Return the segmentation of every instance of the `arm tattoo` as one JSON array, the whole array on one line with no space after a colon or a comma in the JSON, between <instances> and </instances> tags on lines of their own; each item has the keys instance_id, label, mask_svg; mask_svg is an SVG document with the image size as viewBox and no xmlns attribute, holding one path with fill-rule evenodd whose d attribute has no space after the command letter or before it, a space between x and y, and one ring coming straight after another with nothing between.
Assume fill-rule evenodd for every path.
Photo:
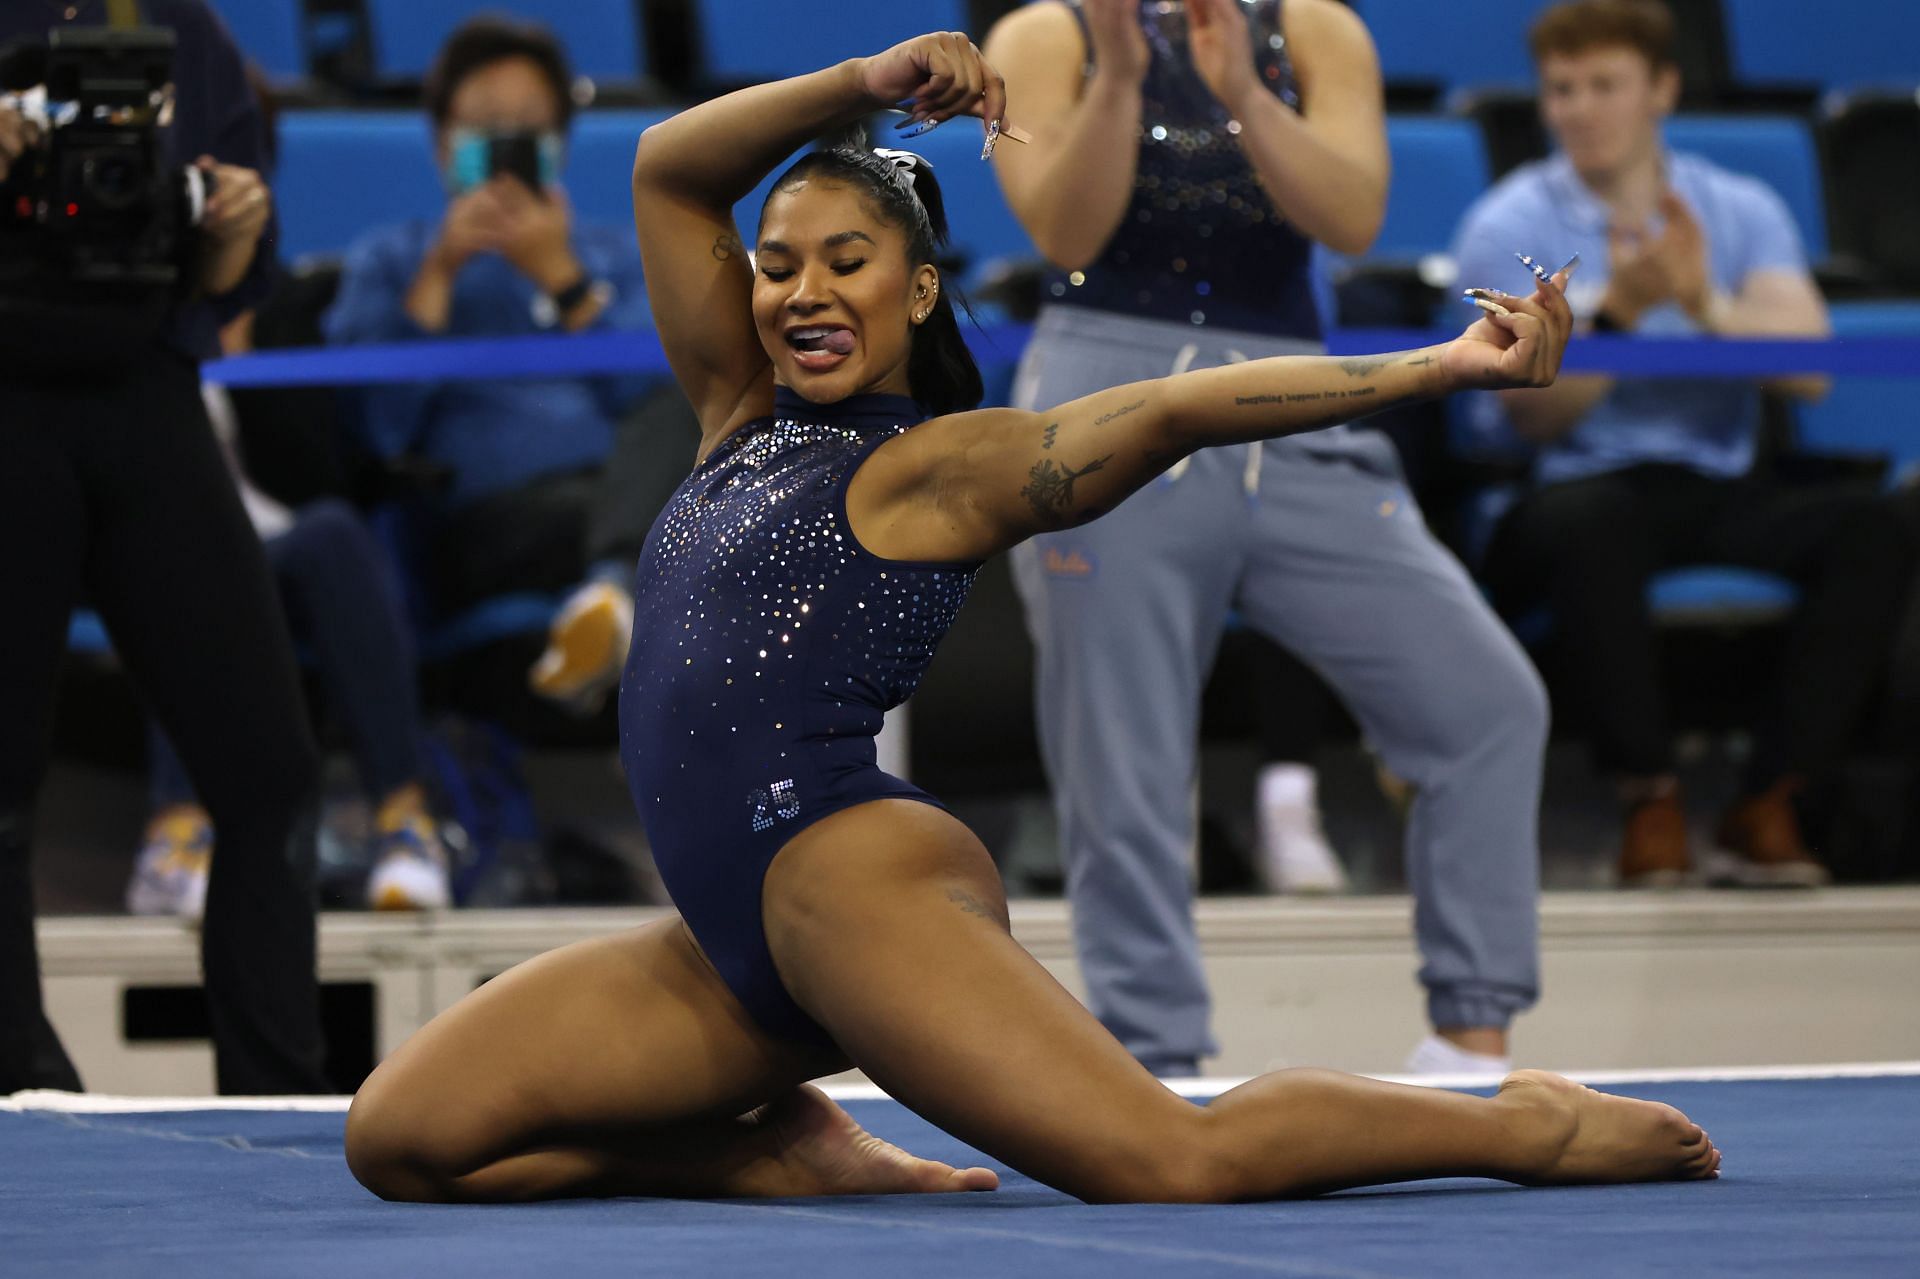
<instances>
[{"instance_id":1,"label":"arm tattoo","mask_svg":"<svg viewBox=\"0 0 1920 1279\"><path fill-rule=\"evenodd\" d=\"M713 243L711 253L715 260L724 262L745 254L745 248L738 236L732 232L723 232Z\"/></svg>"},{"instance_id":2,"label":"arm tattoo","mask_svg":"<svg viewBox=\"0 0 1920 1279\"><path fill-rule=\"evenodd\" d=\"M1056 464L1050 459L1043 459L1035 464L1030 471L1029 481L1020 494L1028 499L1037 517L1047 523L1054 523L1072 503L1074 482L1079 478L1100 470L1113 455L1109 454L1088 464L1077 471Z\"/></svg>"},{"instance_id":3,"label":"arm tattoo","mask_svg":"<svg viewBox=\"0 0 1920 1279\"><path fill-rule=\"evenodd\" d=\"M1099 426L1130 413L1144 406L1146 400L1142 399L1096 418L1093 423L1094 426Z\"/></svg>"},{"instance_id":4,"label":"arm tattoo","mask_svg":"<svg viewBox=\"0 0 1920 1279\"><path fill-rule=\"evenodd\" d=\"M1393 362L1392 357L1360 357L1340 360L1339 366L1349 377L1364 377Z\"/></svg>"},{"instance_id":5,"label":"arm tattoo","mask_svg":"<svg viewBox=\"0 0 1920 1279\"><path fill-rule=\"evenodd\" d=\"M1264 394L1235 397L1236 406L1253 407L1284 404L1363 399L1377 395L1378 388L1372 385L1361 388L1344 390L1338 389L1280 394Z\"/></svg>"}]
</instances>

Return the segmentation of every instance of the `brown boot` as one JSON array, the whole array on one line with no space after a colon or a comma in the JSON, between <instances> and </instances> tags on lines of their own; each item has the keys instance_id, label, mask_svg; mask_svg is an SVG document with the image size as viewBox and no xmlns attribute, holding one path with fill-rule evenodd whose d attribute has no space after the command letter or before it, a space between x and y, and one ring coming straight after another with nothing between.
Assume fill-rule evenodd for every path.
<instances>
[{"instance_id":1,"label":"brown boot","mask_svg":"<svg viewBox=\"0 0 1920 1279\"><path fill-rule=\"evenodd\" d=\"M1688 879L1690 867L1686 815L1678 793L1673 792L1630 804L1627 809L1619 865L1619 881L1623 888L1671 889L1683 886Z\"/></svg>"},{"instance_id":2,"label":"brown boot","mask_svg":"<svg viewBox=\"0 0 1920 1279\"><path fill-rule=\"evenodd\" d=\"M1763 792L1741 799L1724 815L1718 834L1719 847L1708 866L1708 882L1720 885L1755 887L1819 887L1832 882L1830 872L1811 854L1802 836L1791 797L1802 787L1797 778L1778 781Z\"/></svg>"}]
</instances>

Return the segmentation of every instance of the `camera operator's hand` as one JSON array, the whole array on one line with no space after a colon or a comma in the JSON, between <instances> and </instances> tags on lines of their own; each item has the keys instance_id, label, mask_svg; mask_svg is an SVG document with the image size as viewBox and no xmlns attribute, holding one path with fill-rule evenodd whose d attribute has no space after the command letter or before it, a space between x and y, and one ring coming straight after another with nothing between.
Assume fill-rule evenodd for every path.
<instances>
[{"instance_id":1,"label":"camera operator's hand","mask_svg":"<svg viewBox=\"0 0 1920 1279\"><path fill-rule=\"evenodd\" d=\"M258 172L239 166L217 163L212 157L202 156L195 164L212 178L213 190L204 211L200 228L209 248L202 274L201 285L208 294L219 295L236 288L250 269L273 207L269 190Z\"/></svg>"},{"instance_id":2,"label":"camera operator's hand","mask_svg":"<svg viewBox=\"0 0 1920 1279\"><path fill-rule=\"evenodd\" d=\"M514 177L495 177L487 186L496 189L504 220L501 254L543 292L551 295L577 282L583 270L570 245L571 210L563 190L552 186L537 195Z\"/></svg>"},{"instance_id":3,"label":"camera operator's hand","mask_svg":"<svg viewBox=\"0 0 1920 1279\"><path fill-rule=\"evenodd\" d=\"M15 160L37 142L39 134L38 126L25 118L12 108L0 107L0 182L6 181Z\"/></svg>"}]
</instances>

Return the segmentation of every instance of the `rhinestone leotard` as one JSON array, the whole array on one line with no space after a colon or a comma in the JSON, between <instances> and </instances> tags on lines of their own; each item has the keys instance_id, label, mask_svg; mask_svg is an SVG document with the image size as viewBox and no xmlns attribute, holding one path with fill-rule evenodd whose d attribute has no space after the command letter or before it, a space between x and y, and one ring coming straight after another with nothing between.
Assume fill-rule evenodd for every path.
<instances>
[{"instance_id":1,"label":"rhinestone leotard","mask_svg":"<svg viewBox=\"0 0 1920 1279\"><path fill-rule=\"evenodd\" d=\"M780 387L773 417L752 422L724 440L680 486L653 527L636 571L634 633L620 693L621 748L627 779L665 885L692 932L729 987L763 1028L789 1038L824 1043L827 1034L791 999L774 968L761 921L761 881L778 850L809 824L850 806L886 797L938 802L877 767L875 741L884 713L910 696L966 597L978 565L885 561L860 546L847 520L846 486L865 457L923 416L907 397L866 395L817 406Z\"/></svg>"},{"instance_id":2,"label":"rhinestone leotard","mask_svg":"<svg viewBox=\"0 0 1920 1279\"><path fill-rule=\"evenodd\" d=\"M1047 279L1044 300L1053 305L1080 306L1160 319L1315 341L1322 336L1309 285L1311 243L1275 209L1238 142L1239 125L1212 95L1192 64L1187 45L1184 6L1179 0L1145 0L1138 6L1151 57L1142 85L1142 113L1133 192L1122 220L1097 261L1082 271L1054 273ZM1282 22L1282 0L1237 0L1250 31L1256 75L1270 92L1296 111L1301 104ZM1091 41L1078 0L1068 0L1091 59Z\"/></svg>"}]
</instances>

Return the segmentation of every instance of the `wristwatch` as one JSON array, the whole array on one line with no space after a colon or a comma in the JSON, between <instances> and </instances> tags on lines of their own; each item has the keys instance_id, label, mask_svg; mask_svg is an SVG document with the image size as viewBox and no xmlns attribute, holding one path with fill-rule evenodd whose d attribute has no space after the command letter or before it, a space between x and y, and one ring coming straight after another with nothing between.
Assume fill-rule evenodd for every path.
<instances>
[{"instance_id":1,"label":"wristwatch","mask_svg":"<svg viewBox=\"0 0 1920 1279\"><path fill-rule=\"evenodd\" d=\"M588 299L594 291L594 282L590 275L583 273L574 282L550 296L557 314L564 317Z\"/></svg>"}]
</instances>

